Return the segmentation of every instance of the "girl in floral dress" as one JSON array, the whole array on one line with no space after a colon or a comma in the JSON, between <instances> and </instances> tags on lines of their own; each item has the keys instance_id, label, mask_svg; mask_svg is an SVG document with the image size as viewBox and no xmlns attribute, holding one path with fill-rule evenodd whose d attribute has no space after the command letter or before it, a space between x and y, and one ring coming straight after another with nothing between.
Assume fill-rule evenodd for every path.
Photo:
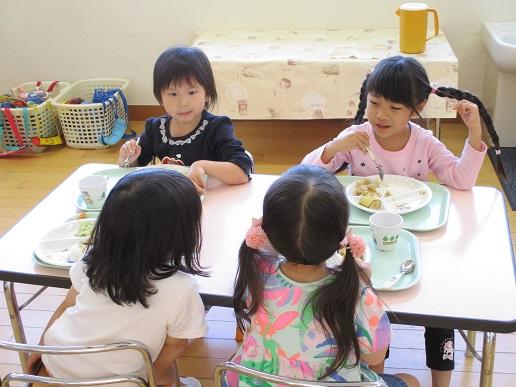
<instances>
[{"instance_id":1,"label":"girl in floral dress","mask_svg":"<svg viewBox=\"0 0 516 387\"><path fill-rule=\"evenodd\" d=\"M341 185L332 174L319 167L302 165L291 168L271 186L264 198L262 219L254 221L240 249L239 266L234 295L234 308L238 323L245 333L242 345L233 358L234 362L266 373L304 380L321 380L339 382L378 381L381 377L390 386L419 386L418 380L409 375L377 375L368 368L368 364L376 364L382 361L390 341L391 332L389 321L381 303L371 288L365 265L359 258L366 248L348 235L349 244L345 240L349 215L348 203ZM256 386L264 384L251 378L228 372L225 381L227 386ZM342 262L331 269L325 264L341 247L346 247Z\"/></svg>"}]
</instances>

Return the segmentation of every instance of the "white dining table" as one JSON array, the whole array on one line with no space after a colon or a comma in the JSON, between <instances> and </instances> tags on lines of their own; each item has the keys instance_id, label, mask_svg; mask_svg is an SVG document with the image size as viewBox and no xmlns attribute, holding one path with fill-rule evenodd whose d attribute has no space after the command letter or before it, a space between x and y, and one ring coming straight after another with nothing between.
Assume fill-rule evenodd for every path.
<instances>
[{"instance_id":1,"label":"white dining table","mask_svg":"<svg viewBox=\"0 0 516 387\"><path fill-rule=\"evenodd\" d=\"M447 223L438 229L426 232L416 232L421 258L421 280L411 288L401 291L379 293L389 308L391 323L480 331L484 332L483 351L480 386L491 386L497 333L516 332L516 269L504 200L500 191L491 187L475 187L469 191L450 190L451 196ZM250 183L232 186L221 184L210 185L202 201L203 208L201 264L210 270L211 276L197 278L202 299L208 305L231 307L234 281L238 262L238 251L252 218L260 216L263 197L268 188L279 176L254 174ZM75 204L79 193L77 186L80 178L117 166L107 164L85 164L76 170L4 235L0 239L0 280L4 281L4 289L16 341L26 342L15 291L15 283L67 288L71 285L67 270L39 266L32 258L33 251L44 233L62 223L78 212Z\"/></svg>"}]
</instances>

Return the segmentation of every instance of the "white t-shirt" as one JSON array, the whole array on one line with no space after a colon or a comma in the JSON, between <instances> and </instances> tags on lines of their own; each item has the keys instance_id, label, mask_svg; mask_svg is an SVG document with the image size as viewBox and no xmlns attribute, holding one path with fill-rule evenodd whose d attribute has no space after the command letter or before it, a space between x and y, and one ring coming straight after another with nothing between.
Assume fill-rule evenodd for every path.
<instances>
[{"instance_id":1,"label":"white t-shirt","mask_svg":"<svg viewBox=\"0 0 516 387\"><path fill-rule=\"evenodd\" d=\"M139 304L118 306L106 295L92 291L80 260L70 268L70 276L73 288L78 291L75 305L67 309L45 333L44 340L45 345L81 345L104 344L127 340L137 340L147 347L154 362L161 349L167 336L190 339L203 337L208 329L204 319L204 306L199 295L196 281L193 276L182 272L177 272L168 278L151 282L158 292L148 298L148 309ZM143 377L145 376L141 355L134 350L85 355L75 355L55 356L43 355L43 361L49 372L56 377L97 377L125 373L136 373Z\"/></svg>"}]
</instances>

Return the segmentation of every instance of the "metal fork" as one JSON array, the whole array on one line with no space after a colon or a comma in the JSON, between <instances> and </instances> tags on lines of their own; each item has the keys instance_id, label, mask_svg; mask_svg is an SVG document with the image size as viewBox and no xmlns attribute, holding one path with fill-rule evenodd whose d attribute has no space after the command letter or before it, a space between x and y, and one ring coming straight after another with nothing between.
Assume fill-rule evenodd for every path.
<instances>
[{"instance_id":1,"label":"metal fork","mask_svg":"<svg viewBox=\"0 0 516 387\"><path fill-rule=\"evenodd\" d=\"M383 168L376 159L376 158L369 146L366 149L366 152L368 155L373 161L375 163L378 170L379 176L382 182L384 179L384 172Z\"/></svg>"},{"instance_id":2,"label":"metal fork","mask_svg":"<svg viewBox=\"0 0 516 387\"><path fill-rule=\"evenodd\" d=\"M134 152L134 148L133 150L131 150L128 156L124 161L124 167L127 168L129 167L129 159L133 156ZM138 137L136 141L136 145L138 145L140 141L140 137Z\"/></svg>"}]
</instances>

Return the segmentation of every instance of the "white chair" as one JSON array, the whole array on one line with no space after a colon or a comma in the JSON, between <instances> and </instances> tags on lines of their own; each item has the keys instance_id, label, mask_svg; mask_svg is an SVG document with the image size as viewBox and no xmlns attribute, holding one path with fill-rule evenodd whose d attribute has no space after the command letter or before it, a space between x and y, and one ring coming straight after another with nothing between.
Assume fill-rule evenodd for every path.
<instances>
[{"instance_id":1,"label":"white chair","mask_svg":"<svg viewBox=\"0 0 516 387\"><path fill-rule=\"evenodd\" d=\"M316 381L310 381L298 380L269 374L246 367L229 361L216 365L215 372L215 387L221 387L223 374L228 371L253 378L262 381L292 387L371 387L388 387L384 382L349 382L345 383Z\"/></svg>"},{"instance_id":2,"label":"white chair","mask_svg":"<svg viewBox=\"0 0 516 387\"><path fill-rule=\"evenodd\" d=\"M23 373L10 373L5 376L1 382L2 387L6 387L12 382L34 383L46 385L88 386L123 383L132 383L142 387L155 387L156 383L151 356L144 345L136 341L126 341L117 343L102 345L80 346L48 346L24 344L6 341L0 341L0 348L17 352L47 354L53 355L93 354L94 353L129 350L137 351L141 354L146 373L147 381L137 375L131 374L114 375L108 377L73 379L34 375Z\"/></svg>"}]
</instances>

